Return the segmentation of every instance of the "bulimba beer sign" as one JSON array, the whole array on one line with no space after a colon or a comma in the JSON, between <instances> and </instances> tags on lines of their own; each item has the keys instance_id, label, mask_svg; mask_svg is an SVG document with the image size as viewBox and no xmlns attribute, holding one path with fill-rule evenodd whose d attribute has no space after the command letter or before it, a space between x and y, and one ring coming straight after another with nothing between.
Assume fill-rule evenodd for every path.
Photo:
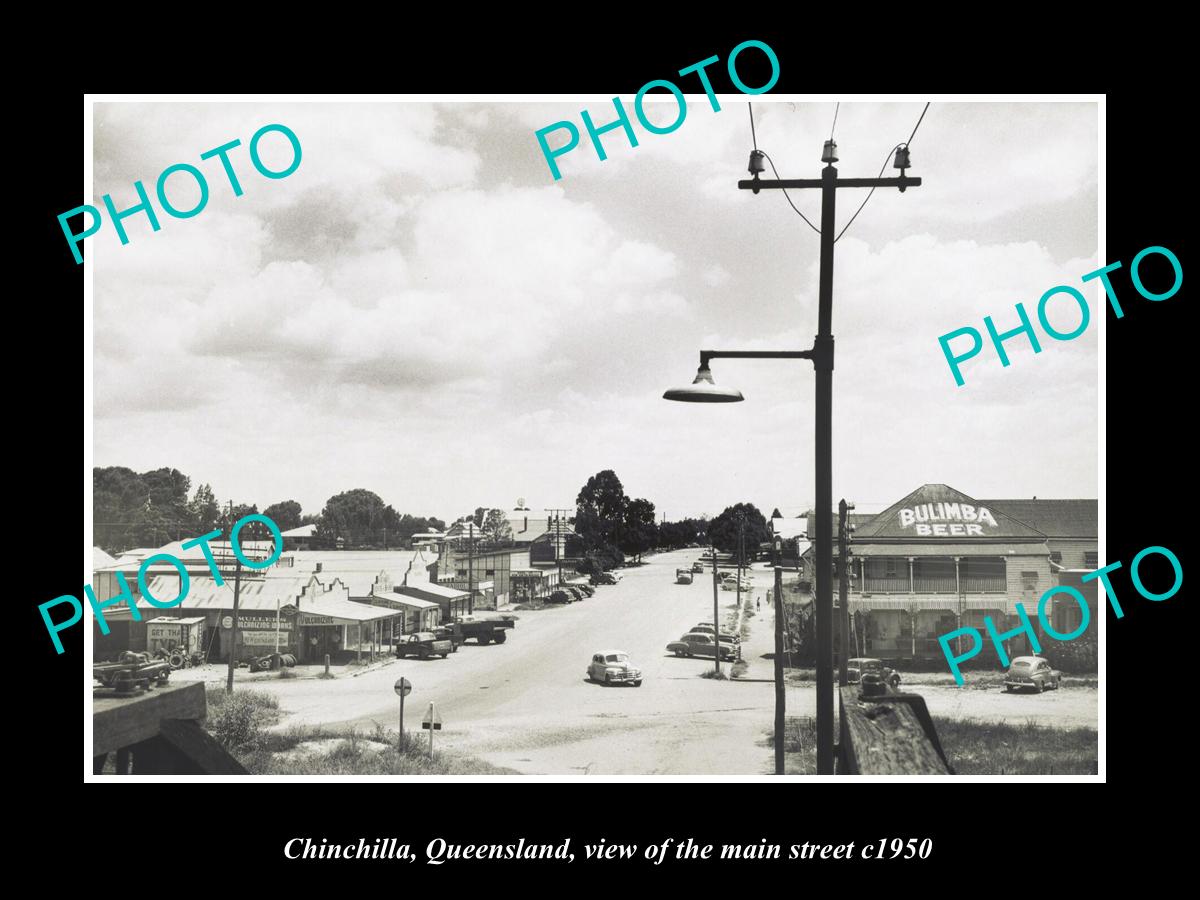
<instances>
[{"instance_id":1,"label":"bulimba beer sign","mask_svg":"<svg viewBox=\"0 0 1200 900\"><path fill-rule=\"evenodd\" d=\"M900 528L914 528L916 536L984 536L984 525L997 529L998 523L986 507L977 507L969 504L937 502L921 504L908 508L901 508L898 513Z\"/></svg>"}]
</instances>

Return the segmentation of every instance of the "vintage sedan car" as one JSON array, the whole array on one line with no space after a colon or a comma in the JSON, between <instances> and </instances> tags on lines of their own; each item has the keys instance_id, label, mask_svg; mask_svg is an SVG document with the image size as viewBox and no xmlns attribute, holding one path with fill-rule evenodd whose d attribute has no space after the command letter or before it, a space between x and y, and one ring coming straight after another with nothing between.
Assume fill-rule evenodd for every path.
<instances>
[{"instance_id":1,"label":"vintage sedan car","mask_svg":"<svg viewBox=\"0 0 1200 900\"><path fill-rule=\"evenodd\" d=\"M399 658L414 656L424 659L439 655L445 658L453 651L452 641L448 639L439 639L433 632L417 632L399 636L395 646L395 655Z\"/></svg>"},{"instance_id":2,"label":"vintage sedan car","mask_svg":"<svg viewBox=\"0 0 1200 900\"><path fill-rule=\"evenodd\" d=\"M699 561L695 561L691 567L691 571L696 574L701 574L705 571L703 563Z\"/></svg>"},{"instance_id":3,"label":"vintage sedan car","mask_svg":"<svg viewBox=\"0 0 1200 900\"><path fill-rule=\"evenodd\" d=\"M631 684L635 687L640 687L642 683L642 673L640 669L630 664L628 654L621 650L605 650L594 654L587 670L587 676L590 681L602 683L606 685Z\"/></svg>"},{"instance_id":4,"label":"vintage sedan car","mask_svg":"<svg viewBox=\"0 0 1200 900\"><path fill-rule=\"evenodd\" d=\"M901 678L900 674L890 667L886 666L881 660L872 658L852 658L847 660L847 681L852 684L863 682L885 683L894 688L900 684Z\"/></svg>"},{"instance_id":5,"label":"vintage sedan car","mask_svg":"<svg viewBox=\"0 0 1200 900\"><path fill-rule=\"evenodd\" d=\"M733 643L724 641L716 642L711 634L692 632L682 636L678 641L671 642L666 649L678 656L718 656L723 661L735 661L738 657L738 650Z\"/></svg>"},{"instance_id":6,"label":"vintage sedan car","mask_svg":"<svg viewBox=\"0 0 1200 900\"><path fill-rule=\"evenodd\" d=\"M1013 659L1004 681L1006 693L1019 689L1030 689L1042 692L1049 688L1057 690L1060 686L1061 672L1053 669L1048 661L1043 658L1034 656L1024 656Z\"/></svg>"},{"instance_id":7,"label":"vintage sedan car","mask_svg":"<svg viewBox=\"0 0 1200 900\"><path fill-rule=\"evenodd\" d=\"M700 622L691 629L691 633L700 633L712 635L716 633L712 624L707 622ZM721 632L719 636L719 641L734 643L740 643L740 636L725 632Z\"/></svg>"},{"instance_id":8,"label":"vintage sedan car","mask_svg":"<svg viewBox=\"0 0 1200 900\"><path fill-rule=\"evenodd\" d=\"M615 585L620 581L620 577L616 573L610 572L602 572L591 575L588 582L593 586L598 585Z\"/></svg>"}]
</instances>

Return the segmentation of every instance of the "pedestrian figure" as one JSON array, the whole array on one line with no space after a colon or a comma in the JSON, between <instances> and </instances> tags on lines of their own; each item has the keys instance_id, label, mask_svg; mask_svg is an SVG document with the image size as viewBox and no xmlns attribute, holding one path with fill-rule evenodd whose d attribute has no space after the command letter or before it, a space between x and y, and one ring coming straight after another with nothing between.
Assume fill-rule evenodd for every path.
<instances>
[{"instance_id":1,"label":"pedestrian figure","mask_svg":"<svg viewBox=\"0 0 1200 900\"><path fill-rule=\"evenodd\" d=\"M756 608L757 610L761 610L761 601L760 599L756 599Z\"/></svg>"}]
</instances>

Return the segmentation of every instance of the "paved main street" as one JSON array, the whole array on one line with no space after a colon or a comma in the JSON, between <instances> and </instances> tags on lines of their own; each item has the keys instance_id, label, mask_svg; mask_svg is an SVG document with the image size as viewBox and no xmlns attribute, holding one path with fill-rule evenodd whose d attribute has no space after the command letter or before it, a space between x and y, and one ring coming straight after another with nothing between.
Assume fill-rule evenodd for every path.
<instances>
[{"instance_id":1,"label":"paved main street","mask_svg":"<svg viewBox=\"0 0 1200 900\"><path fill-rule=\"evenodd\" d=\"M712 583L707 573L687 586L674 584L674 571L696 559L700 551L691 549L649 557L645 566L627 569L620 585L598 587L594 597L568 605L518 613L519 620L504 645L464 645L447 659L392 661L364 670L346 669L335 679L246 678L248 685L274 693L285 716L278 727L301 725L395 726L399 705L391 686L403 674L414 686L406 704L405 729L418 730L430 700L435 701L444 726L434 739L440 748L476 755L492 763L530 774L766 774L772 771L772 750L765 740L773 720L772 664L761 656L773 650L773 619L765 599L772 573L756 567L752 594L765 600L742 650L751 667L744 676L764 681L719 681L699 678L712 660L675 658L663 648L697 622L712 620ZM1066 689L1033 697L922 684L914 688L926 696L935 715L1096 727L1096 692L1092 689ZM585 681L585 669L593 652L612 648L627 650L645 675L642 687L607 687ZM811 684L788 687L788 715L815 715L815 697ZM719 592L722 618L736 608L736 592Z\"/></svg>"}]
</instances>

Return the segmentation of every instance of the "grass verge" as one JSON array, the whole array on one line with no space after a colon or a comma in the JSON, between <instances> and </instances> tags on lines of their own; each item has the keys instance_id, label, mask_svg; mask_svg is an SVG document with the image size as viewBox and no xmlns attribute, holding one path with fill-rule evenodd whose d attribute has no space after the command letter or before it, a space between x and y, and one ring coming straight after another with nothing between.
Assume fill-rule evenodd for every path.
<instances>
[{"instance_id":1,"label":"grass verge","mask_svg":"<svg viewBox=\"0 0 1200 900\"><path fill-rule=\"evenodd\" d=\"M1085 775L1098 773L1098 746L1096 729L1088 728L1061 729L1034 723L983 722L975 719L956 720L934 717L934 723L945 754L957 775ZM815 726L805 717L797 722L790 719L785 735L785 774L816 774L816 745ZM765 744L773 747L774 733L769 730Z\"/></svg>"},{"instance_id":2,"label":"grass verge","mask_svg":"<svg viewBox=\"0 0 1200 900\"><path fill-rule=\"evenodd\" d=\"M207 692L208 714L204 728L254 775L461 775L516 774L515 770L498 767L476 758L436 752L430 758L426 735L406 734L403 749L398 752L396 730L389 731L377 724L372 732L364 734L353 728L293 727L282 733L266 730L279 720L278 700L268 694L241 688L228 695L222 687L210 687Z\"/></svg>"}]
</instances>

